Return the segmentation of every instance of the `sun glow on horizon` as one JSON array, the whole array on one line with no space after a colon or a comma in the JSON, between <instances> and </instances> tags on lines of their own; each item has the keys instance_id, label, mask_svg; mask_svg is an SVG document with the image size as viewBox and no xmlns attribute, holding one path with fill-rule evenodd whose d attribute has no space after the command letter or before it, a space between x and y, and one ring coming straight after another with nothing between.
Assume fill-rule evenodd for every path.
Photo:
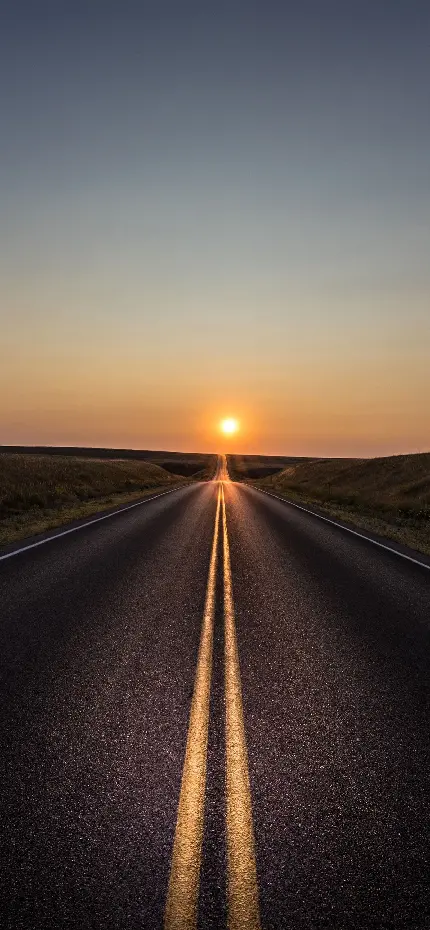
<instances>
[{"instance_id":1,"label":"sun glow on horizon","mask_svg":"<svg viewBox=\"0 0 430 930\"><path fill-rule=\"evenodd\" d=\"M226 418L221 421L220 426L221 431L226 435L231 435L237 432L239 425L237 420L233 418Z\"/></svg>"}]
</instances>

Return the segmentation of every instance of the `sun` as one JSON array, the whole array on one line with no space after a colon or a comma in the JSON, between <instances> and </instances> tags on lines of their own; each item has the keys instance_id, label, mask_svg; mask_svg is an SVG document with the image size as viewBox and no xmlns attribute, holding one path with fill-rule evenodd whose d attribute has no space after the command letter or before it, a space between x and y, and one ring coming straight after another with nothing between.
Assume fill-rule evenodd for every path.
<instances>
[{"instance_id":1,"label":"sun","mask_svg":"<svg viewBox=\"0 0 430 930\"><path fill-rule=\"evenodd\" d=\"M231 435L237 432L239 424L237 420L233 418L226 418L221 421L220 427L222 432L226 435Z\"/></svg>"}]
</instances>

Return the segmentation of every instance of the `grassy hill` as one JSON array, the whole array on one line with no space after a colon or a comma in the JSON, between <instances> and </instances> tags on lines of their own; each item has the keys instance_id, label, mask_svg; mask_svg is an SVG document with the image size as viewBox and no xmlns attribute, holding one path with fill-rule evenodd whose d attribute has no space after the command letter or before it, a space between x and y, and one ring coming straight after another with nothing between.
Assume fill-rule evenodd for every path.
<instances>
[{"instance_id":1,"label":"grassy hill","mask_svg":"<svg viewBox=\"0 0 430 930\"><path fill-rule=\"evenodd\" d=\"M2 453L0 457L0 545L40 532L70 521L119 504L142 497L157 490L178 486L186 481L184 477L173 474L156 464L141 461L103 460L73 456Z\"/></svg>"},{"instance_id":2,"label":"grassy hill","mask_svg":"<svg viewBox=\"0 0 430 930\"><path fill-rule=\"evenodd\" d=\"M296 500L306 501L328 512L374 532L391 538L430 554L430 452L370 459L329 459L308 461L288 466L275 475L265 478L258 484L281 495Z\"/></svg>"},{"instance_id":3,"label":"grassy hill","mask_svg":"<svg viewBox=\"0 0 430 930\"><path fill-rule=\"evenodd\" d=\"M172 452L168 451L150 450L118 449L98 447L12 446L0 446L0 455L5 454L40 455L76 457L88 459L138 461L142 461L156 464L174 474L194 478L198 472L201 478L212 477L217 463L217 456L213 454Z\"/></svg>"},{"instance_id":4,"label":"grassy hill","mask_svg":"<svg viewBox=\"0 0 430 930\"><path fill-rule=\"evenodd\" d=\"M278 473L287 466L303 462L309 461L309 459L301 457L283 456L246 455L231 454L227 456L227 462L229 474L232 480L238 481L250 479L264 478Z\"/></svg>"}]
</instances>

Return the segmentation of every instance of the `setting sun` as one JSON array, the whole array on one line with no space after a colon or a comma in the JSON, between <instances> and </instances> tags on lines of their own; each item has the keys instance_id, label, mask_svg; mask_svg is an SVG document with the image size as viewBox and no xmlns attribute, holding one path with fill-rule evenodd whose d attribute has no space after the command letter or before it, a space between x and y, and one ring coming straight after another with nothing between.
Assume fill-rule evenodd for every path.
<instances>
[{"instance_id":1,"label":"setting sun","mask_svg":"<svg viewBox=\"0 0 430 930\"><path fill-rule=\"evenodd\" d=\"M223 433L230 435L235 433L238 429L238 421L233 418L227 418L222 420L220 426Z\"/></svg>"}]
</instances>

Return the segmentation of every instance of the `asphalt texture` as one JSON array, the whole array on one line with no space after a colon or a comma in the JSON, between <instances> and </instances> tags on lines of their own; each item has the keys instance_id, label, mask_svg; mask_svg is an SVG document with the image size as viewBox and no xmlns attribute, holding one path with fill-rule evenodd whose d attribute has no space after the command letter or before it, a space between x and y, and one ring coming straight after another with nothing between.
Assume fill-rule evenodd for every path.
<instances>
[{"instance_id":1,"label":"asphalt texture","mask_svg":"<svg viewBox=\"0 0 430 930\"><path fill-rule=\"evenodd\" d=\"M184 488L0 563L1 830L0 859L0 926L6 930L132 930L162 927L214 526L218 486L216 482ZM351 930L430 927L430 738L430 571L244 485L224 484L251 793L262 928ZM227 927L227 894L222 576L217 582L205 816L198 927L210 930Z\"/></svg>"}]
</instances>

